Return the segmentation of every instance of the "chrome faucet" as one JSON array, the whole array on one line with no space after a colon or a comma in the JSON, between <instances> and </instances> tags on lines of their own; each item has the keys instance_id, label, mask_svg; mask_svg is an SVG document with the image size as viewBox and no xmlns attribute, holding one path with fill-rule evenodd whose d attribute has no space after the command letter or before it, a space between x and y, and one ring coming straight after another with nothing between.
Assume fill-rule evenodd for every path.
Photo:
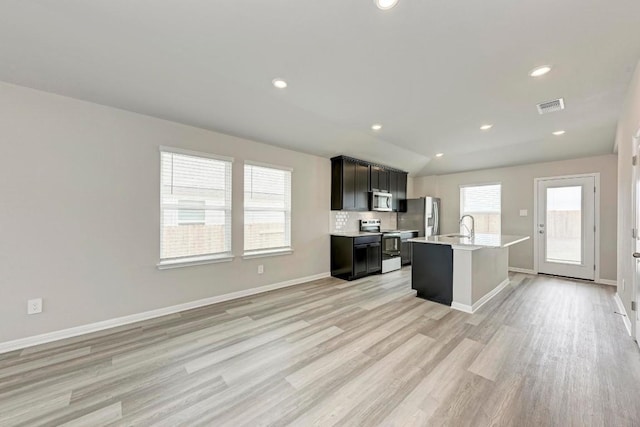
<instances>
[{"instance_id":1,"label":"chrome faucet","mask_svg":"<svg viewBox=\"0 0 640 427\"><path fill-rule=\"evenodd\" d=\"M475 220L473 216L471 215L466 214L461 217L459 222L460 226L460 227L464 227L467 231L469 233L468 238L474 238L475 234ZM469 230L469 227L465 224L464 219L467 217L471 218L471 227Z\"/></svg>"}]
</instances>

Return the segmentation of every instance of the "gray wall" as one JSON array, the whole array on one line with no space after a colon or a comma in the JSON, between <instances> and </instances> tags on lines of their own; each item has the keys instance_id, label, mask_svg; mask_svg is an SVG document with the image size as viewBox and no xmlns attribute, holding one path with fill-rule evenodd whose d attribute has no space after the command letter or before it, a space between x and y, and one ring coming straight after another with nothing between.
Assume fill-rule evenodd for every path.
<instances>
[{"instance_id":1,"label":"gray wall","mask_svg":"<svg viewBox=\"0 0 640 427\"><path fill-rule=\"evenodd\" d=\"M631 164L631 160L633 153L633 137L640 128L640 61L632 79L624 109L618 124L616 142L618 149L618 238L619 242L618 249L618 292L628 314L631 318L632 327L635 332L635 317L631 309L631 303L633 296L633 279L635 268L635 261L631 255L634 251L634 242L631 236L631 230L634 226L632 191L633 172ZM637 332L633 333L638 337Z\"/></svg>"},{"instance_id":2,"label":"gray wall","mask_svg":"<svg viewBox=\"0 0 640 427\"><path fill-rule=\"evenodd\" d=\"M175 123L12 85L0 83L0 294L0 342L16 339L270 284L329 272L329 238L330 160ZM233 174L233 251L237 258L232 262L159 271L156 267L159 257L159 145L213 153L235 158ZM243 163L245 159L292 167L292 237L293 255L242 260L243 213L242 209ZM26 300L34 297L44 297L44 313L32 316L26 316ZM265 265L264 275L257 275L257 264Z\"/></svg>"},{"instance_id":3,"label":"gray wall","mask_svg":"<svg viewBox=\"0 0 640 427\"><path fill-rule=\"evenodd\" d=\"M459 185L502 182L502 219L501 226L503 234L522 235L533 236L534 192L534 178L599 172L601 181L600 254L600 275L602 279L616 280L616 244L617 198L616 186L617 174L617 158L614 154L594 157L493 169L437 176L417 177L413 179L411 197L434 195L442 198L442 233L458 232L459 204ZM532 270L534 265L533 250L533 239L510 247L509 266ZM519 212L522 208L528 211L528 217L520 217Z\"/></svg>"}]
</instances>

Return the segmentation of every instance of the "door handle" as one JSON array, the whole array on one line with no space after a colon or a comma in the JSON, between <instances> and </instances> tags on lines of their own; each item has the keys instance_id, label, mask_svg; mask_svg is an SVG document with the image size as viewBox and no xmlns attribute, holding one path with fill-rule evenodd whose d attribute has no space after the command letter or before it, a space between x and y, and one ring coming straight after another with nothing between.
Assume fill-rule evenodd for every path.
<instances>
[{"instance_id":1,"label":"door handle","mask_svg":"<svg viewBox=\"0 0 640 427\"><path fill-rule=\"evenodd\" d=\"M635 258L640 258L640 252L634 252L632 256Z\"/></svg>"}]
</instances>

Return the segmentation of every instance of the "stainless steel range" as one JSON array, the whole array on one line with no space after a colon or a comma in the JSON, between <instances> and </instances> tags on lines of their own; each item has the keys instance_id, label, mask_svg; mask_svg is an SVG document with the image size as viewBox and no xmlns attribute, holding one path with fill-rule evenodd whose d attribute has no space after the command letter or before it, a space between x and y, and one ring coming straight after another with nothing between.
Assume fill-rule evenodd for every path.
<instances>
[{"instance_id":1,"label":"stainless steel range","mask_svg":"<svg viewBox=\"0 0 640 427\"><path fill-rule=\"evenodd\" d=\"M398 232L382 232L382 245L381 249L382 255L382 273L390 272L401 268L401 234ZM369 219L367 220L360 220L360 232L370 232L381 233L381 219Z\"/></svg>"}]
</instances>

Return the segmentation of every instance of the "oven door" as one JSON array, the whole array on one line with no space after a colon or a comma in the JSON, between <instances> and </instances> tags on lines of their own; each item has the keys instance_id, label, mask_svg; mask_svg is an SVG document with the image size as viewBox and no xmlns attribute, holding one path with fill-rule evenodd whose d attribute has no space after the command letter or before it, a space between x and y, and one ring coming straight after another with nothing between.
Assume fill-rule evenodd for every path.
<instances>
[{"instance_id":1,"label":"oven door","mask_svg":"<svg viewBox=\"0 0 640 427\"><path fill-rule=\"evenodd\" d=\"M401 256L401 237L400 233L386 233L382 235L382 251L383 259L395 258Z\"/></svg>"}]
</instances>

